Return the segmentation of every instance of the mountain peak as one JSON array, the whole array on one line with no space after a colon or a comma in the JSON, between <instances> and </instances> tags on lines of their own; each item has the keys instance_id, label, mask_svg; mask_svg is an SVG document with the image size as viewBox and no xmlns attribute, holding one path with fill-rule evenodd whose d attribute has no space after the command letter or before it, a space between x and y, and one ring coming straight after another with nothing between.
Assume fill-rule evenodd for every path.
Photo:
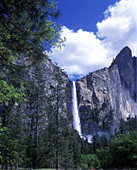
<instances>
[{"instance_id":1,"label":"mountain peak","mask_svg":"<svg viewBox=\"0 0 137 170\"><path fill-rule=\"evenodd\" d=\"M119 52L122 53L131 53L131 49L127 46L126 46Z\"/></svg>"},{"instance_id":2,"label":"mountain peak","mask_svg":"<svg viewBox=\"0 0 137 170\"><path fill-rule=\"evenodd\" d=\"M110 65L112 66L116 64L117 65L119 66L117 67L121 67L121 66L130 62L131 62L132 58L132 54L131 49L127 46L125 46L119 53L116 57L112 64Z\"/></svg>"},{"instance_id":3,"label":"mountain peak","mask_svg":"<svg viewBox=\"0 0 137 170\"><path fill-rule=\"evenodd\" d=\"M123 62L123 61L127 60L126 61L131 59L132 58L132 54L131 49L127 46L125 46L120 52L117 56L115 60L118 60L119 62L119 60Z\"/></svg>"}]
</instances>

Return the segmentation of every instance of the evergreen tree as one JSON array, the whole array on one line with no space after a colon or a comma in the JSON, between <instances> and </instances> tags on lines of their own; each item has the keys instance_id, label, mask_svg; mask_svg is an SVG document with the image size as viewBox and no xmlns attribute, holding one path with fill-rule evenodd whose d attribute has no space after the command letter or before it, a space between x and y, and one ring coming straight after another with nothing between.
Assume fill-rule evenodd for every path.
<instances>
[{"instance_id":1,"label":"evergreen tree","mask_svg":"<svg viewBox=\"0 0 137 170\"><path fill-rule=\"evenodd\" d=\"M96 150L99 149L100 145L100 138L97 132L96 132L95 136L94 134L92 141L93 139L93 152L96 153Z\"/></svg>"},{"instance_id":2,"label":"evergreen tree","mask_svg":"<svg viewBox=\"0 0 137 170\"><path fill-rule=\"evenodd\" d=\"M49 125L52 124L52 129L51 127L52 132L52 136L55 149L55 155L56 164L55 168L57 169L61 166L62 156L63 147L64 143L65 145L67 144L63 142L65 141L67 136L66 134L67 132L68 134L67 129L69 126L68 122L67 121L67 114L66 101L65 90L66 90L64 76L65 75L62 71L57 65L54 70L54 83L52 86L50 99L49 97L49 104L48 109L49 107L48 114L48 123Z\"/></svg>"},{"instance_id":3,"label":"evergreen tree","mask_svg":"<svg viewBox=\"0 0 137 170\"><path fill-rule=\"evenodd\" d=\"M108 140L105 134L103 134L100 138L100 147L104 147L108 146Z\"/></svg>"},{"instance_id":4,"label":"evergreen tree","mask_svg":"<svg viewBox=\"0 0 137 170\"><path fill-rule=\"evenodd\" d=\"M18 141L16 140L11 139L9 131L10 130L6 127L2 127L0 123L0 163L2 166L2 170L4 167L8 170L9 166L11 166L9 167L15 166L17 165L19 160L16 158L18 158L18 154L17 147Z\"/></svg>"},{"instance_id":5,"label":"evergreen tree","mask_svg":"<svg viewBox=\"0 0 137 170\"><path fill-rule=\"evenodd\" d=\"M23 83L25 87L24 75L22 72L23 70L31 65L35 64L47 57L46 52L49 51L51 46L61 42L58 35L59 28L50 20L58 15L57 3L54 2L54 0L48 1L44 1L42 0L38 1L26 0L12 1L2 0L0 3L0 61L0 105L1 109L0 110L1 114L0 114L3 126L8 126L11 139L15 139L18 140L17 150L19 154L18 158L21 157L24 159L24 153L22 153L26 150L22 148L24 143L29 140L27 137L32 135L32 138L30 138L31 144L29 145L33 146L33 155L35 155L35 160L37 160L36 148L38 143L38 128L40 128L39 121L42 117L41 113L39 114L41 108L39 107L40 99L42 97L36 97L41 95L39 95L40 88L36 92L37 86L35 85L35 97L39 101L36 102L37 110L35 106L35 115L30 116L32 112L32 108L28 114L22 113L20 105L19 103L23 101L24 96L24 92ZM34 128L33 126L28 136L28 125L27 127L26 124L31 118L31 122L36 123ZM27 159L26 158L25 162L33 162ZM30 58L28 63L25 57ZM15 108L16 103L20 109ZM27 135L26 140L23 138ZM23 57L23 62L20 61ZM16 110L17 111L13 111L12 108ZM24 119L24 115L27 116ZM24 131L27 133L24 135ZM35 163L38 161L32 161ZM34 140L32 140L34 136Z\"/></svg>"},{"instance_id":6,"label":"evergreen tree","mask_svg":"<svg viewBox=\"0 0 137 170\"><path fill-rule=\"evenodd\" d=\"M39 145L40 141L39 140L41 132L41 128L42 130L45 126L46 120L46 97L47 93L45 89L45 77L43 77L42 70L42 68L43 64L40 65L35 65L35 67L33 67L33 71L29 73L31 76L31 80L28 84L28 87L26 87L26 95L28 96L27 98L25 114L27 124L26 129L27 127L26 131L28 136L27 141L27 145L28 151L26 157L28 157L28 160L31 160L31 163L28 165L31 166L34 168L39 168L40 164L39 166ZM31 150L29 149L30 147L31 149Z\"/></svg>"},{"instance_id":7,"label":"evergreen tree","mask_svg":"<svg viewBox=\"0 0 137 170\"><path fill-rule=\"evenodd\" d=\"M30 64L34 64L37 60L37 62L47 57L46 52L50 50L50 47L58 42L60 42L58 32L59 28L50 20L58 15L57 3L54 2L54 0L45 1L43 0L36 1L30 0L21 0L17 1L13 0L12 1L8 0L2 0L0 3L0 61L0 103L2 106L5 101L13 99L16 101L21 100L24 94L22 93L23 89L21 84L17 88L8 80L7 73L9 72L9 68L20 69L26 65L16 62L21 56L27 57L31 60Z\"/></svg>"},{"instance_id":8,"label":"evergreen tree","mask_svg":"<svg viewBox=\"0 0 137 170\"><path fill-rule=\"evenodd\" d=\"M121 169L126 168L128 169L133 168L133 169L137 167L137 132L135 131L134 131L130 133L124 133L119 135L113 139L111 141L109 145L108 146L97 150L96 154L98 161L99 159L100 164L100 168L110 169L115 168Z\"/></svg>"},{"instance_id":9,"label":"evergreen tree","mask_svg":"<svg viewBox=\"0 0 137 170\"><path fill-rule=\"evenodd\" d=\"M125 121L121 118L120 122L119 131L120 134L124 133L128 130L127 129Z\"/></svg>"},{"instance_id":10,"label":"evergreen tree","mask_svg":"<svg viewBox=\"0 0 137 170\"><path fill-rule=\"evenodd\" d=\"M28 57L41 57L45 56L42 51L49 50L49 46L53 45L57 40L58 34L58 27L51 21L51 17L57 17L58 15L57 3L54 2L54 0L45 1L43 0L36 1L30 0L21 0L17 1L13 0L12 1L8 0L2 0L0 4L0 18L1 16L0 25L0 32L1 32L0 36L1 42L2 42L4 47L3 52L1 57L4 57L1 59L6 59L5 55L7 52L7 50L12 50L13 53L14 51L14 57L19 57L19 54L22 53ZM7 58L8 60L8 55Z\"/></svg>"}]
</instances>

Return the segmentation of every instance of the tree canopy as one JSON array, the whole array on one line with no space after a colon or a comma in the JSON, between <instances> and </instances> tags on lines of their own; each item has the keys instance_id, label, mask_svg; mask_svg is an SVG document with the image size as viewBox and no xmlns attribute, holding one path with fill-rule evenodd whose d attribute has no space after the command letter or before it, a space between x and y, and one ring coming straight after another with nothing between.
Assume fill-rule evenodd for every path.
<instances>
[{"instance_id":1,"label":"tree canopy","mask_svg":"<svg viewBox=\"0 0 137 170\"><path fill-rule=\"evenodd\" d=\"M22 93L23 87L20 83L20 87L16 87L11 83L7 77L9 71L13 72L17 71L17 66L21 66L14 62L21 56L27 57L31 60L31 64L37 61L43 61L41 60L47 57L47 56L45 51L49 51L50 47L61 42L61 40L59 37L59 29L52 20L52 18L57 17L59 13L58 11L57 4L54 0L18 0L20 1L12 0L1 0L0 3L0 89L4 89L0 91L0 103L2 103L13 98L15 101L19 99L23 98L24 94Z\"/></svg>"},{"instance_id":2,"label":"tree canopy","mask_svg":"<svg viewBox=\"0 0 137 170\"><path fill-rule=\"evenodd\" d=\"M20 1L12 0L2 0L0 3L0 16L1 20L0 25L0 39L1 43L3 46L3 53L1 53L1 57L5 56L6 52L7 49L12 51L13 54L18 56L22 53L28 57L42 57L45 50L49 50L50 46L53 45L57 40L59 27L56 27L55 23L50 20L54 17L57 17L58 15L57 3L54 2L54 0L18 0Z\"/></svg>"}]
</instances>

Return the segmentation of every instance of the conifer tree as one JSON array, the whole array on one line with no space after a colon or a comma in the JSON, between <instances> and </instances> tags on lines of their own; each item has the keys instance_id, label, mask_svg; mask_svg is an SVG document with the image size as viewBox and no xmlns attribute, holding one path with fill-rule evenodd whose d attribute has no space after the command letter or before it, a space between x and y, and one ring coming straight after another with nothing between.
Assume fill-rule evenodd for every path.
<instances>
[{"instance_id":1,"label":"conifer tree","mask_svg":"<svg viewBox=\"0 0 137 170\"><path fill-rule=\"evenodd\" d=\"M32 64L41 60L47 57L46 52L49 51L51 46L56 44L60 42L58 33L59 29L55 24L55 23L51 21L51 18L57 17L58 15L57 3L54 2L54 0L45 1L43 0L18 0L20 1L12 0L13 1L7 0L2 0L0 3L0 61L0 89L2 89L0 92L0 104L8 100L14 99L15 100L19 100L23 97L22 90L22 85L15 89L14 85L7 81L7 74L9 71L9 66L15 69L19 68L20 69L25 66L16 63L15 60L19 59L21 55L30 58Z\"/></svg>"},{"instance_id":2,"label":"conifer tree","mask_svg":"<svg viewBox=\"0 0 137 170\"><path fill-rule=\"evenodd\" d=\"M18 154L17 147L18 141L16 140L11 139L10 136L9 129L6 127L2 127L0 123L0 163L2 166L2 170L4 167L5 166L7 170L9 169L9 165L11 168L14 164L14 166L18 164Z\"/></svg>"},{"instance_id":3,"label":"conifer tree","mask_svg":"<svg viewBox=\"0 0 137 170\"><path fill-rule=\"evenodd\" d=\"M73 163L70 153L72 150L73 149L70 143L70 133L71 133L69 129L70 129L71 124L68 119L67 116L68 113L66 103L67 102L66 97L66 90L67 78L65 74L57 65L54 70L54 74L53 83L51 87L51 94L49 98L48 99L47 111L48 117L48 123L49 131L51 139L51 143L54 145L55 151L55 164L56 166L52 168L60 169L59 168L65 165L68 169L69 168L68 166ZM70 157L70 162L69 160Z\"/></svg>"},{"instance_id":4,"label":"conifer tree","mask_svg":"<svg viewBox=\"0 0 137 170\"><path fill-rule=\"evenodd\" d=\"M55 45L56 43L60 43L59 34L58 35L59 28L50 19L58 16L58 12L57 5L53 0L46 1L42 0L37 1L29 0L21 0L17 1L13 0L2 0L0 3L0 65L0 110L0 114L3 125L7 126L12 127L12 125L19 128L9 132L13 134L13 138L21 139L22 139L23 135L17 133L20 128L24 128L28 133L28 126L22 124L24 120L25 124L30 118L30 114L32 110L29 110L28 115L22 114L20 115L16 112L12 112L12 109L17 102L18 107L20 102L24 101L24 92L23 83L25 87L26 86L24 78L22 72L23 68L31 67L29 66L40 62L47 57L46 52L50 50L50 47ZM37 145L38 137L38 129L40 117L39 116L39 101L37 101L37 110L34 117L31 117L33 123L36 122L35 131L35 145ZM21 57L25 57L29 58L29 64L26 64L27 61L23 62L24 63L20 62ZM35 96L39 95L39 88L36 94L37 85L35 88ZM18 80L14 78L20 73ZM28 116L21 121L22 116ZM14 121L14 118L17 118L17 122ZM40 100L39 96L37 99ZM21 111L18 112L21 113ZM21 144L20 147L21 150Z\"/></svg>"},{"instance_id":5,"label":"conifer tree","mask_svg":"<svg viewBox=\"0 0 137 170\"><path fill-rule=\"evenodd\" d=\"M28 137L27 139L28 151L30 147L31 148L30 152L27 152L26 158L27 157L32 160L31 163L30 163L33 168L39 168L39 162L38 155L39 149L38 151L39 145L39 141L41 130L41 129L45 127L46 121L46 97L47 93L45 85L45 77L43 77L42 68L43 64L37 65L33 66L33 68L31 72L29 73L31 78L30 82L28 83L28 87L26 87L26 94L28 97L27 96L26 108L25 112L27 125L27 132L26 130Z\"/></svg>"}]
</instances>

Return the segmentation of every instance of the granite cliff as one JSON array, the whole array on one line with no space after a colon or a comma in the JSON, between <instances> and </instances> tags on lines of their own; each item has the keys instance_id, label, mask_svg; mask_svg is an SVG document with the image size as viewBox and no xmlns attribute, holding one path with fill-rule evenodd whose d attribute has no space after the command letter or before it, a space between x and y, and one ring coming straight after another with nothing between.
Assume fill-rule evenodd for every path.
<instances>
[{"instance_id":1,"label":"granite cliff","mask_svg":"<svg viewBox=\"0 0 137 170\"><path fill-rule=\"evenodd\" d=\"M132 56L131 50L127 47L124 47L116 57L109 68L104 68L100 70L91 73L85 77L80 80L77 80L77 91L79 110L82 130L83 134L87 135L97 131L108 132L114 133L114 132L119 130L119 127L121 118L125 120L130 116L134 116L137 115L137 95L136 97L137 91L137 58Z\"/></svg>"},{"instance_id":2,"label":"granite cliff","mask_svg":"<svg viewBox=\"0 0 137 170\"><path fill-rule=\"evenodd\" d=\"M28 109L32 110L34 113L38 106L40 111L40 112L45 115L43 119L47 120L47 112L52 112L58 108L58 112L63 116L68 118L70 119L72 123L72 118L70 110L71 105L70 103L71 97L71 93L70 80L69 80L67 75L61 68L56 65L49 59L47 59L43 64L36 66L38 65L32 66L29 70L28 68L27 78L33 85L35 89L33 91L29 85L28 89L29 93L26 95L28 96L25 105L26 111L28 108L27 103L31 103L31 96L32 94L33 101L32 108ZM36 98L34 97L35 93L36 93ZM36 88L36 92L35 91L34 91Z\"/></svg>"},{"instance_id":3,"label":"granite cliff","mask_svg":"<svg viewBox=\"0 0 137 170\"><path fill-rule=\"evenodd\" d=\"M104 68L91 73L85 77L80 80L76 81L78 104L79 109L82 131L83 135L88 135L92 134L96 132L109 132L113 133L119 130L119 127L121 119L126 120L129 116L133 116L137 115L137 58L132 56L131 50L127 47L124 47L116 57L109 68ZM69 119L72 125L73 120L72 111L72 83L64 72L50 60L46 60L45 62L40 65L33 65L29 67L25 67L20 74L28 84L25 88L26 99L21 107L25 115L27 120L29 120L29 113L34 114L38 109L39 114L46 115L43 119L43 123L47 121L47 111L49 100L51 105L55 107L56 92L61 98L60 103L60 107L63 107L66 111L62 111L65 117ZM28 66L32 63L26 58L21 57L17 62L18 65L24 65ZM9 106L3 105L0 110L0 115L3 115L5 109ZM16 102L14 108L16 108L17 103ZM16 72L13 77L17 76ZM13 110L17 111L16 109Z\"/></svg>"},{"instance_id":4,"label":"granite cliff","mask_svg":"<svg viewBox=\"0 0 137 170\"><path fill-rule=\"evenodd\" d=\"M19 83L19 82L23 81L25 97L25 99L22 103L18 103L13 100L8 102L10 103L8 104L4 103L3 106L0 106L0 118L4 119L5 124L8 124L5 120L5 114L10 111L12 115L23 115L23 120L29 124L29 121L37 126L38 122L42 125L38 127L41 128L41 126L46 126L44 125L48 123L49 115L52 115L58 108L58 113L64 117L69 119L70 125L72 121L71 106L70 100L71 102L71 87L70 85L71 83L66 73L59 67L53 63L50 59L46 59L43 63L38 63L32 64L31 60L29 58L22 56L20 56L19 60L16 61L17 66L20 68L18 71L11 72L7 75L13 79L9 79L9 82L16 85L16 87ZM37 121L33 118L36 117ZM57 114L54 114L54 118L55 116ZM48 113L50 112L51 114Z\"/></svg>"}]
</instances>

